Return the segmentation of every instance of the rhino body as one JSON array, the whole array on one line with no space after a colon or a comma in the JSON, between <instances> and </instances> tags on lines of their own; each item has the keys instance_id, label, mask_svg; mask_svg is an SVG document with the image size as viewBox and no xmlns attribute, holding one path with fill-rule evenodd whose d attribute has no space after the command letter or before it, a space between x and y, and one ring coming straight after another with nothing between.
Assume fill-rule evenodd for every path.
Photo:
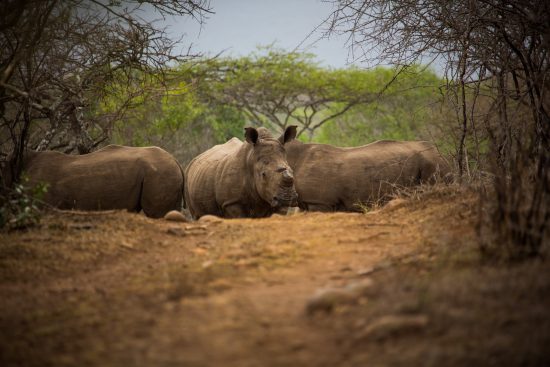
<instances>
[{"instance_id":1,"label":"rhino body","mask_svg":"<svg viewBox=\"0 0 550 367\"><path fill-rule=\"evenodd\" d=\"M30 184L45 183L49 186L43 200L51 205L61 209L94 210L125 209L138 212L142 209L147 216L157 218L161 217L171 210L181 210L182 205L184 180L182 168L172 155L158 147L129 147L114 145L109 145L97 151L82 155L69 155L54 151L28 152L24 160L23 171L29 178Z\"/></svg>"},{"instance_id":2,"label":"rhino body","mask_svg":"<svg viewBox=\"0 0 550 367\"><path fill-rule=\"evenodd\" d=\"M296 141L286 147L288 161L294 172L300 208L315 211L361 211L361 204L368 205L388 198L395 188L433 182L438 175L445 176L450 172L450 168L432 143L422 141L384 141L372 143L361 147L343 148L322 144L306 144Z\"/></svg>"},{"instance_id":3,"label":"rhino body","mask_svg":"<svg viewBox=\"0 0 550 367\"><path fill-rule=\"evenodd\" d=\"M196 157L189 163L185 170L186 183L185 188L185 200L187 207L194 219L208 214L217 216L233 218L240 217L262 217L269 216L280 208L295 205L296 201L296 194L293 183L292 172L286 161L284 149L285 143L295 138L296 130L293 126L288 128L279 139L274 139L266 129L261 128L257 130L252 128L246 128L246 143L234 137L224 144L217 145Z\"/></svg>"}]
</instances>

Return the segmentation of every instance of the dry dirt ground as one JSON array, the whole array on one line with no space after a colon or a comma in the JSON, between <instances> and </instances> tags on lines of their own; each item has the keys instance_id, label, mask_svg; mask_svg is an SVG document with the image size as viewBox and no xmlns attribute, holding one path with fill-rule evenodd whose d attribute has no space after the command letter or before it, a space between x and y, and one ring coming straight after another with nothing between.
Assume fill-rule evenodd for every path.
<instances>
[{"instance_id":1,"label":"dry dirt ground","mask_svg":"<svg viewBox=\"0 0 550 367\"><path fill-rule=\"evenodd\" d=\"M455 189L437 190L391 208L364 214L334 213L302 213L265 219L222 220L175 223L124 212L94 214L57 212L45 215L38 227L25 231L0 233L0 366L408 366L550 366L550 270L547 261L534 261L518 264L488 264L480 259L473 223L477 213L473 194Z\"/></svg>"}]
</instances>

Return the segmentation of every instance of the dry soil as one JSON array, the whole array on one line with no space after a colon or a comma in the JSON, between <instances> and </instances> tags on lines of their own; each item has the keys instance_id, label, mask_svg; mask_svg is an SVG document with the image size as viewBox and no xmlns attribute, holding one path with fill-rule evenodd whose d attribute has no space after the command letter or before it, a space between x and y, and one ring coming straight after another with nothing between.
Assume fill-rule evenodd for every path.
<instances>
[{"instance_id":1,"label":"dry soil","mask_svg":"<svg viewBox=\"0 0 550 367\"><path fill-rule=\"evenodd\" d=\"M0 366L383 366L550 365L550 271L547 261L535 260L513 265L486 263L480 256L474 228L477 210L475 194L447 187L371 213L304 213L260 219L217 220L177 223L120 211L96 213L52 212L45 215L38 227L0 234Z\"/></svg>"}]
</instances>

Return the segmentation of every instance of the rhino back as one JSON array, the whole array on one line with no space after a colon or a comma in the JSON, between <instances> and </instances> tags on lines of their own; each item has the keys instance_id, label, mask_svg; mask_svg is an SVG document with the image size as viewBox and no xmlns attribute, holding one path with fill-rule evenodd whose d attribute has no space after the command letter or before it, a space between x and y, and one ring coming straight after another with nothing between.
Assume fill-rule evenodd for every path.
<instances>
[{"instance_id":1,"label":"rhino back","mask_svg":"<svg viewBox=\"0 0 550 367\"><path fill-rule=\"evenodd\" d=\"M108 146L95 152L79 156L50 151L40 152L33 154L26 164L24 171L28 174L31 184L42 182L48 184L48 190L46 194L45 201L55 206L65 209L97 210L106 209L120 209L137 210L141 209L141 198L143 186L146 179L153 182L153 177L163 177L158 180L158 191L170 191L171 196L175 188L179 186L179 195L180 199L183 183L183 177L174 158L168 153L158 147L139 148L116 146ZM150 198L150 201L162 200L164 194L159 194L159 198Z\"/></svg>"},{"instance_id":2,"label":"rhino back","mask_svg":"<svg viewBox=\"0 0 550 367\"><path fill-rule=\"evenodd\" d=\"M321 144L304 144L298 143L290 147L287 151L289 162L294 170L296 179L296 187L300 200L305 207L314 206L321 207L325 210L358 210L357 202L367 203L375 201L393 191L395 186L408 186L419 182L422 178L422 172L433 174L435 169L433 163L435 157L440 157L433 145L427 142L404 142L384 140L375 142L361 147L342 148Z\"/></svg>"},{"instance_id":3,"label":"rhino back","mask_svg":"<svg viewBox=\"0 0 550 367\"><path fill-rule=\"evenodd\" d=\"M368 145L380 152L398 152L402 155L402 159L409 168L413 168L418 171L418 181L426 183L432 183L440 177L444 178L447 182L450 177L451 167L443 157L437 148L433 143L426 141L379 141Z\"/></svg>"},{"instance_id":4,"label":"rhino back","mask_svg":"<svg viewBox=\"0 0 550 367\"><path fill-rule=\"evenodd\" d=\"M226 143L215 146L196 157L188 164L185 170L186 183L185 188L185 201L191 213L194 217L199 217L206 214L223 215L221 208L225 191L230 191L239 185L231 182L235 175L235 165L237 161L237 155L244 143L237 138L233 138Z\"/></svg>"},{"instance_id":5,"label":"rhino back","mask_svg":"<svg viewBox=\"0 0 550 367\"><path fill-rule=\"evenodd\" d=\"M452 169L448 161L444 159L444 158L436 146L432 143L425 141L411 142L412 143L417 143L417 148L421 153L423 158L422 167L422 178L423 182L433 182L441 178L448 183L452 181Z\"/></svg>"}]
</instances>

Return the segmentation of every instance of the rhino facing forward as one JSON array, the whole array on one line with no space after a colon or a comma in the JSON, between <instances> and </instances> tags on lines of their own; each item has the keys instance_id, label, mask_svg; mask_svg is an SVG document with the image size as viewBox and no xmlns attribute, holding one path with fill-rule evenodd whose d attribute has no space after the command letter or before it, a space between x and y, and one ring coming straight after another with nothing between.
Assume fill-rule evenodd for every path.
<instances>
[{"instance_id":1,"label":"rhino facing forward","mask_svg":"<svg viewBox=\"0 0 550 367\"><path fill-rule=\"evenodd\" d=\"M246 143L234 137L225 144L217 145L193 159L186 168L185 202L192 216L196 218L209 214L231 218L242 217L263 217L268 216L282 207L292 206L296 204L296 192L294 186L293 173L286 160L285 145L296 137L296 126L289 126L279 139L274 139L266 128L245 128Z\"/></svg>"},{"instance_id":2,"label":"rhino facing forward","mask_svg":"<svg viewBox=\"0 0 550 367\"><path fill-rule=\"evenodd\" d=\"M315 211L361 211L360 204L371 204L390 195L396 186L400 187L433 182L437 175L445 176L450 172L450 168L432 143L421 141L378 141L361 147L343 148L322 144L306 144L296 141L287 146L287 159L294 172L300 208Z\"/></svg>"},{"instance_id":3,"label":"rhino facing forward","mask_svg":"<svg viewBox=\"0 0 550 367\"><path fill-rule=\"evenodd\" d=\"M92 210L125 209L138 212L142 209L147 216L156 218L161 217L169 211L181 209L184 179L181 167L172 155L158 147L144 147L144 148L109 145L97 151L82 155L69 155L54 151L30 152L26 155L22 171L28 175L30 184L47 183L48 187L44 200L51 205L63 209Z\"/></svg>"}]
</instances>

